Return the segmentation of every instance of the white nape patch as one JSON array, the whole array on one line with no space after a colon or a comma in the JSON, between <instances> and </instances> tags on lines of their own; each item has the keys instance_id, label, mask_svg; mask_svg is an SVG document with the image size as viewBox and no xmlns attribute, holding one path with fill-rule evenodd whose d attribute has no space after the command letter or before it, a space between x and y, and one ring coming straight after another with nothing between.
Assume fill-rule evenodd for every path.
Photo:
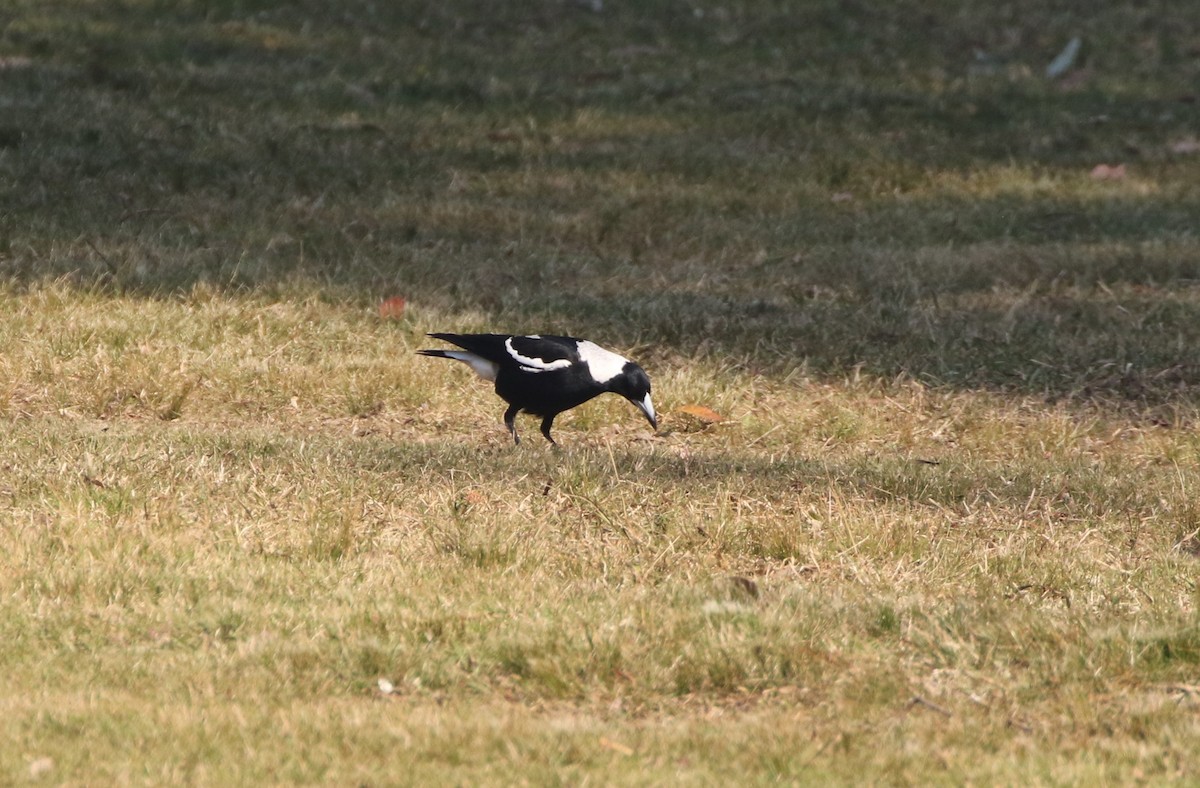
<instances>
[{"instance_id":1,"label":"white nape patch","mask_svg":"<svg viewBox=\"0 0 1200 788\"><path fill-rule=\"evenodd\" d=\"M620 374L629 361L624 357L603 348L590 341L584 340L579 343L578 352L581 358L587 365L591 375L597 383L606 383Z\"/></svg>"},{"instance_id":2,"label":"white nape patch","mask_svg":"<svg viewBox=\"0 0 1200 788\"><path fill-rule=\"evenodd\" d=\"M482 379L495 382L499 369L499 365L480 356L464 351L444 351L444 356L467 363Z\"/></svg>"},{"instance_id":3,"label":"white nape patch","mask_svg":"<svg viewBox=\"0 0 1200 788\"><path fill-rule=\"evenodd\" d=\"M552 361L522 355L512 346L512 337L505 340L505 347L510 356L520 364L523 371L537 373L570 367L571 363L568 359L559 359ZM535 335L527 338L536 339L541 338Z\"/></svg>"}]
</instances>

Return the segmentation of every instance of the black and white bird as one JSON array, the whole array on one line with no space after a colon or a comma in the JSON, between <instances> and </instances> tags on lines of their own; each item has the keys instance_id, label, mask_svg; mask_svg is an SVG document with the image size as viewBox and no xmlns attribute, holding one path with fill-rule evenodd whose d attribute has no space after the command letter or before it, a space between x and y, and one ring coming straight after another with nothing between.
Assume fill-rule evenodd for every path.
<instances>
[{"instance_id":1,"label":"black and white bird","mask_svg":"<svg viewBox=\"0 0 1200 788\"><path fill-rule=\"evenodd\" d=\"M556 445L549 431L557 414L582 404L601 394L611 392L623 396L641 410L653 428L657 430L657 419L650 395L651 383L645 371L637 364L592 342L564 336L532 335L431 333L427 335L456 345L463 350L418 350L423 355L457 360L468 364L481 378L495 382L495 392L510 405L503 419L516 444L521 443L514 424L517 413L522 411L542 417L541 432L550 443Z\"/></svg>"}]
</instances>

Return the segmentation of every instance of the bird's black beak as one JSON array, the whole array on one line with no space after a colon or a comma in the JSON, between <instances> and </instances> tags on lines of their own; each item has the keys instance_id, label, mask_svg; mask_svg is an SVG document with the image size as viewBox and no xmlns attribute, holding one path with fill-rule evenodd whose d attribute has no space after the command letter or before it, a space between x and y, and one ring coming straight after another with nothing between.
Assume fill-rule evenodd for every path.
<instances>
[{"instance_id":1,"label":"bird's black beak","mask_svg":"<svg viewBox=\"0 0 1200 788\"><path fill-rule=\"evenodd\" d=\"M635 400L631 400L643 413L646 417L655 431L657 431L657 419L655 410L649 392L641 401Z\"/></svg>"}]
</instances>

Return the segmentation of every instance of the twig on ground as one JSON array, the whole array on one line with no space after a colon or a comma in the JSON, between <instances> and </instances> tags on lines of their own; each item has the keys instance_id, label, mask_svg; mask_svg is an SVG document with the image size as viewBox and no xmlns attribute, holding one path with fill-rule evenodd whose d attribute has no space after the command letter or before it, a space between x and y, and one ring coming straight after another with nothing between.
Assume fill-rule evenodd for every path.
<instances>
[{"instance_id":1,"label":"twig on ground","mask_svg":"<svg viewBox=\"0 0 1200 788\"><path fill-rule=\"evenodd\" d=\"M910 706L922 706L942 715L948 718L953 716L949 710L920 696L914 695L910 701Z\"/></svg>"}]
</instances>

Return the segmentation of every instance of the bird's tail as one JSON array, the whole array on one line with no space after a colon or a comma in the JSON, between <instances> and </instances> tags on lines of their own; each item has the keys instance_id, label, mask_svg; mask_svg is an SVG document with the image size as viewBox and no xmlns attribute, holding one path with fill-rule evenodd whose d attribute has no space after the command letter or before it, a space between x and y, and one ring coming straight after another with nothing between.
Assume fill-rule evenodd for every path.
<instances>
[{"instance_id":1,"label":"bird's tail","mask_svg":"<svg viewBox=\"0 0 1200 788\"><path fill-rule=\"evenodd\" d=\"M420 349L416 353L426 356L452 359L468 364L481 378L495 382L499 369L498 365L475 354L466 351L429 349Z\"/></svg>"}]
</instances>

